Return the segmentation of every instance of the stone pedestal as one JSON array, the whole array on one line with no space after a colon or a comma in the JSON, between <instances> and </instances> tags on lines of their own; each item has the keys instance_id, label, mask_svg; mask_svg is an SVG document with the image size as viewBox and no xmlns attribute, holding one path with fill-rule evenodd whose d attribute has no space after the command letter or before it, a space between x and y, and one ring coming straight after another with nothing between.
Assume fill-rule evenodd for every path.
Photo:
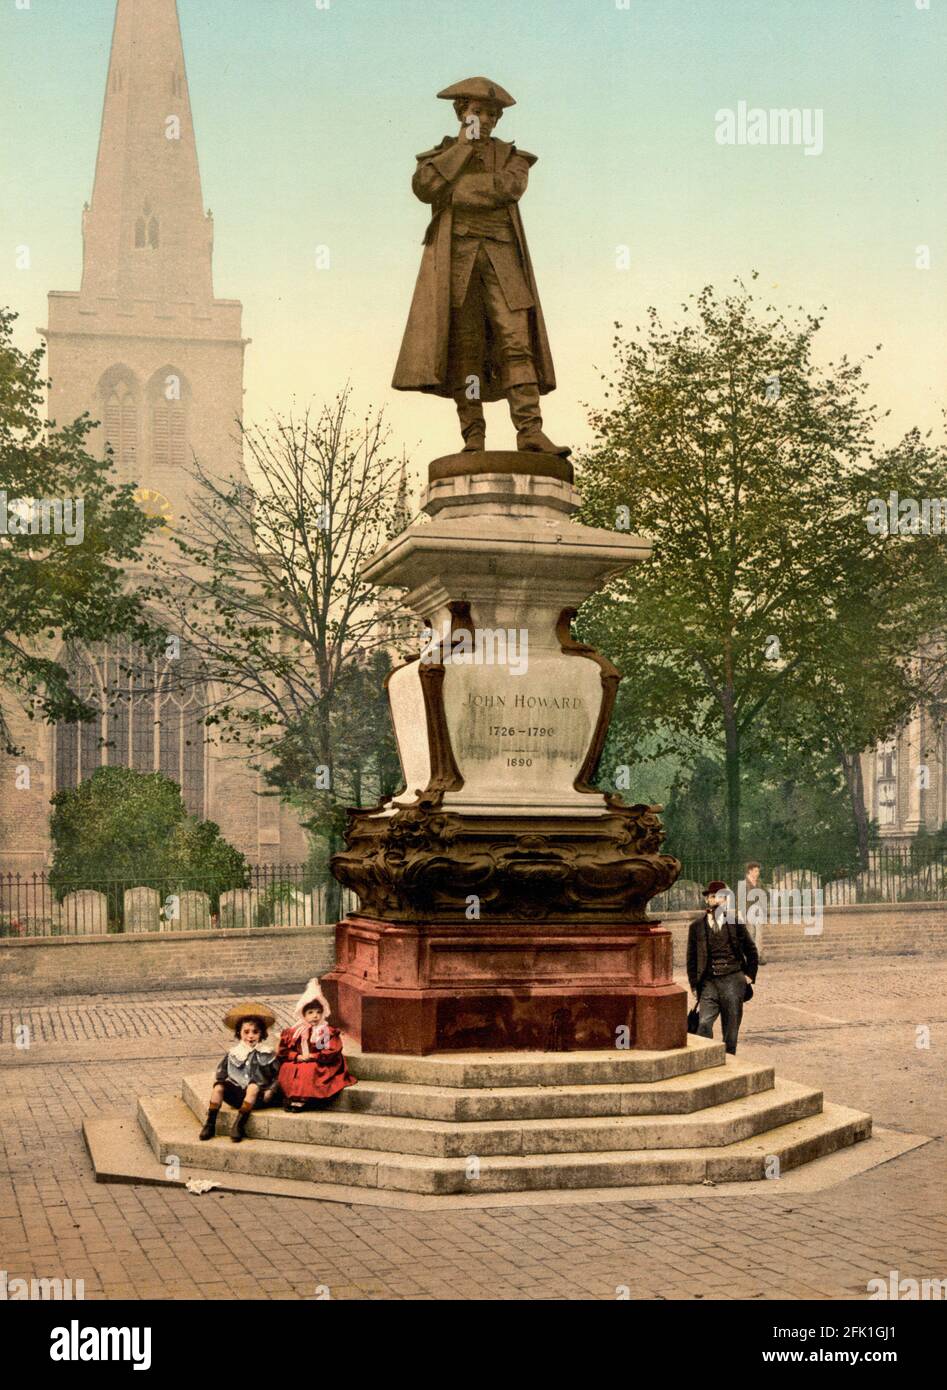
<instances>
[{"instance_id":1,"label":"stone pedestal","mask_svg":"<svg viewBox=\"0 0 947 1390\"><path fill-rule=\"evenodd\" d=\"M609 579L651 556L649 543L636 536L579 525L569 519L579 505L569 463L556 456L487 452L455 455L433 462L423 504L430 520L410 527L387 544L366 566L366 579L407 588L406 603L430 625L430 639L421 655L390 674L388 691L405 780L405 789L379 808L350 812L345 851L332 860L335 876L359 895L361 911L338 925L336 968L322 981L338 1024L370 1051L419 1053L448 1048L520 1049L673 1048L686 1042L686 993L672 983L670 936L646 915L647 901L673 884L681 865L659 849L664 835L654 807L629 805L592 787L620 676L607 660L572 637L571 624L580 603Z\"/></svg>"},{"instance_id":2,"label":"stone pedestal","mask_svg":"<svg viewBox=\"0 0 947 1390\"><path fill-rule=\"evenodd\" d=\"M337 967L323 983L334 1013L365 1050L420 1055L437 1050L503 1049L557 1051L634 1046L653 1050L683 1046L686 1042L686 997L672 979L671 932L658 926L583 926L558 923L394 923L353 915L337 927Z\"/></svg>"}]
</instances>

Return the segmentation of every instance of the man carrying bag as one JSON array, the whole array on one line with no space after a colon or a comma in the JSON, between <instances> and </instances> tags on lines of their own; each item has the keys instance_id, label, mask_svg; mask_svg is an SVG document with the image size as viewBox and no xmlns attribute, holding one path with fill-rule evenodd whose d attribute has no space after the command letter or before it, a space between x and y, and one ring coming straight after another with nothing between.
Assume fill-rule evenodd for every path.
<instances>
[{"instance_id":1,"label":"man carrying bag","mask_svg":"<svg viewBox=\"0 0 947 1390\"><path fill-rule=\"evenodd\" d=\"M715 1020L720 1014L726 1053L735 1055L744 1002L751 998L759 964L757 949L745 925L731 910L733 895L725 883L714 880L703 889L707 910L689 924L687 947L687 972L690 985L696 997L697 1034L711 1039ZM689 1027L694 1015L693 1009L689 1018Z\"/></svg>"}]
</instances>

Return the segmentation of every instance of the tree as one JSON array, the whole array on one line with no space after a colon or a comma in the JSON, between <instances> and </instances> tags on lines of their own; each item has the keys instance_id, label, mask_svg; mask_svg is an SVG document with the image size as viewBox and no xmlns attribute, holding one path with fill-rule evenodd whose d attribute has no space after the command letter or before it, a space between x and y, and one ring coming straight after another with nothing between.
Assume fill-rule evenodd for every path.
<instances>
[{"instance_id":1,"label":"tree","mask_svg":"<svg viewBox=\"0 0 947 1390\"><path fill-rule=\"evenodd\" d=\"M161 521L147 518L133 499L134 484L119 485L112 480L112 461L96 459L87 451L87 437L95 424L85 415L64 427L43 421L41 413L46 383L41 374L42 348L25 355L11 341L16 314L0 309L0 740L9 754L17 751L11 723L10 697L21 704L30 718L72 722L90 719L95 712L72 691L67 669L47 654L53 641L83 640L89 643L123 636L153 652L164 638L145 612L141 595L128 589L125 565L138 563L145 538Z\"/></svg>"},{"instance_id":2,"label":"tree","mask_svg":"<svg viewBox=\"0 0 947 1390\"><path fill-rule=\"evenodd\" d=\"M870 644L874 679L886 684L891 697L875 705L865 725L884 726L910 701L907 657L920 634L937 626L935 556L923 537L878 535L866 526L866 502L890 476L911 476L911 458L933 477L944 456L912 434L899 450L877 457L872 451L877 412L864 402L863 366L843 359L820 370L812 359L821 319L808 313L794 323L768 305L763 312L741 284L720 300L710 286L684 305L685 323L668 329L651 309L646 329L629 341L616 335L617 371L606 392L607 405L591 413L597 441L581 465L585 521L640 531L654 540L655 557L590 600L582 611L582 633L602 648L626 674L614 737L633 747L659 727L669 740L719 748L724 767L728 859L740 855L742 772L747 755L771 742L790 706L797 731L807 702L809 736L851 752L867 732L850 718L836 732L812 731L820 703L841 707L819 669L845 690L848 710L858 707L859 645ZM899 571L927 577L910 609L911 631L902 630L906 584L897 582Z\"/></svg>"},{"instance_id":3,"label":"tree","mask_svg":"<svg viewBox=\"0 0 947 1390\"><path fill-rule=\"evenodd\" d=\"M214 911L223 890L247 885L249 865L242 854L221 838L218 825L188 816L178 785L158 772L147 774L120 767L101 767L75 788L58 792L52 799L53 811L50 824L54 853L49 882L59 897L79 887L105 888L110 896L110 916L121 916L122 889L138 885L154 886L162 893L195 889L209 893Z\"/></svg>"},{"instance_id":4,"label":"tree","mask_svg":"<svg viewBox=\"0 0 947 1390\"><path fill-rule=\"evenodd\" d=\"M390 645L387 623L398 603L365 581L360 572L370 556L406 523L405 462L390 455L382 412L354 420L347 388L329 405L243 432L250 482L216 477L197 460L194 466L192 512L175 537L174 554L154 558L151 600L159 604L170 631L181 633L201 654L203 672L216 694L206 719L218 727L223 742L238 742L288 800L319 790L320 821L337 848L346 796L367 765L365 747L352 754L365 729L365 709L345 696L347 674ZM344 710L349 710L353 727L342 727ZM379 770L390 752L380 753ZM377 718L371 727L382 738Z\"/></svg>"},{"instance_id":5,"label":"tree","mask_svg":"<svg viewBox=\"0 0 947 1390\"><path fill-rule=\"evenodd\" d=\"M947 593L947 555L940 534L892 530L872 533L882 538L852 559L844 575L838 575L834 597L823 609L821 622L814 621L805 661L801 662L792 682L779 689L769 711L770 736L805 765L838 767L848 794L860 866L867 868L872 838L862 774L862 751L892 735L920 703L935 711L943 708L945 693L943 635L944 598ZM884 450L867 461L853 484L858 512L864 519L873 500L895 497L934 497L947 492L947 452L911 430L896 448Z\"/></svg>"},{"instance_id":6,"label":"tree","mask_svg":"<svg viewBox=\"0 0 947 1390\"><path fill-rule=\"evenodd\" d=\"M753 828L743 844L748 857L761 860L768 872L774 868L815 868L828 879L852 872L859 866L855 833L839 769L832 761L804 763L776 748L745 758L743 804L745 823ZM725 768L722 760L699 755L691 768L682 769L672 786L664 818L670 844L685 863L686 876L721 877L734 884L742 874L745 861L729 859L725 826L715 811L725 796Z\"/></svg>"},{"instance_id":7,"label":"tree","mask_svg":"<svg viewBox=\"0 0 947 1390\"><path fill-rule=\"evenodd\" d=\"M194 888L209 894L211 911L218 911L220 894L234 888L247 886L249 879L249 867L245 856L221 836L219 826L214 822L186 816L174 825L163 849L163 880L170 891Z\"/></svg>"},{"instance_id":8,"label":"tree","mask_svg":"<svg viewBox=\"0 0 947 1390\"><path fill-rule=\"evenodd\" d=\"M341 841L347 807L389 797L401 787L401 768L390 716L385 681L393 666L388 650L379 649L344 667L334 687L330 712L330 740L333 751L333 784L328 786L327 770L318 760L321 750L322 720L318 704L286 732L274 749L265 777L300 811L307 829L335 845Z\"/></svg>"}]
</instances>

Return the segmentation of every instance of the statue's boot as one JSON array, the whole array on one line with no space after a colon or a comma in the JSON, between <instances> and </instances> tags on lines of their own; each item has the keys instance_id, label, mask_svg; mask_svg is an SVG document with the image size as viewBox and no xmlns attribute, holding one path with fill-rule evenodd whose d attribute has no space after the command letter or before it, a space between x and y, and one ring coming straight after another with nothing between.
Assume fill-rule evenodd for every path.
<instances>
[{"instance_id":1,"label":"statue's boot","mask_svg":"<svg viewBox=\"0 0 947 1390\"><path fill-rule=\"evenodd\" d=\"M485 421L482 403L480 400L470 400L462 389L455 394L455 398L462 435L464 439L464 452L481 451L485 449Z\"/></svg>"},{"instance_id":2,"label":"statue's boot","mask_svg":"<svg viewBox=\"0 0 947 1390\"><path fill-rule=\"evenodd\" d=\"M543 433L539 389L536 383L510 385L507 392L511 417L517 431L517 450L545 453L566 457L571 453L571 447L556 445Z\"/></svg>"}]
</instances>

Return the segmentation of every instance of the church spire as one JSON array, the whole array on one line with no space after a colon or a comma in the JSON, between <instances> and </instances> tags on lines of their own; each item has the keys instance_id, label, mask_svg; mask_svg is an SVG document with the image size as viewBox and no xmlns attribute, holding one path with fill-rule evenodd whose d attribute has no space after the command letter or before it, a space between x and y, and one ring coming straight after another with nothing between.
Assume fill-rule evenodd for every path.
<instances>
[{"instance_id":1,"label":"church spire","mask_svg":"<svg viewBox=\"0 0 947 1390\"><path fill-rule=\"evenodd\" d=\"M184 301L207 307L213 297L211 263L213 231L209 213L205 216L176 0L117 0L115 19L92 202L83 217L84 243L82 297L150 300L170 304Z\"/></svg>"},{"instance_id":2,"label":"church spire","mask_svg":"<svg viewBox=\"0 0 947 1390\"><path fill-rule=\"evenodd\" d=\"M400 473L394 509L393 528L392 534L398 534L410 525L412 518L411 500L407 477L407 453L403 450Z\"/></svg>"}]
</instances>

